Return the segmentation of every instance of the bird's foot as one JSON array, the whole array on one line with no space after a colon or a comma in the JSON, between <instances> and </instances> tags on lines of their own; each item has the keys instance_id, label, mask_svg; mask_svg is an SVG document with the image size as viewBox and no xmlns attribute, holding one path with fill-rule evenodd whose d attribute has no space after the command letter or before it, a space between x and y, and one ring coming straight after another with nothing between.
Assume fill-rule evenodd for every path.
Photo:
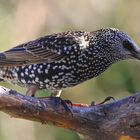
<instances>
[{"instance_id":1,"label":"bird's foot","mask_svg":"<svg viewBox=\"0 0 140 140\"><path fill-rule=\"evenodd\" d=\"M61 103L61 104L64 108L67 115L69 113L72 114L72 116L73 116L72 112L70 108L72 108L72 104L73 105L71 101L69 100L63 100L63 99L59 97L50 96L48 97L37 97L40 99L48 99L49 98L54 99L54 102L55 100L57 104L58 102ZM69 108L69 106L70 106L70 107Z\"/></svg>"},{"instance_id":2,"label":"bird's foot","mask_svg":"<svg viewBox=\"0 0 140 140\"><path fill-rule=\"evenodd\" d=\"M70 114L69 113L73 116L73 114L70 108L72 107L72 102L69 100L64 100L60 97L55 97L51 96L50 98L55 99L57 102L59 99L59 104L60 102L63 107L64 107L66 114Z\"/></svg>"},{"instance_id":3,"label":"bird's foot","mask_svg":"<svg viewBox=\"0 0 140 140\"><path fill-rule=\"evenodd\" d=\"M63 100L59 97L61 100L62 105L63 105L66 110L66 113L69 113L69 111L72 115L73 117L73 114L68 105L70 105L71 109L73 107L86 107L90 106L86 104L76 103L73 104L70 100Z\"/></svg>"},{"instance_id":4,"label":"bird's foot","mask_svg":"<svg viewBox=\"0 0 140 140\"><path fill-rule=\"evenodd\" d=\"M61 103L65 109L66 113L71 113L73 116L71 109L70 108L71 106L72 108L72 102L69 100L63 100L62 98L58 97L60 99ZM70 104L70 107L69 106Z\"/></svg>"},{"instance_id":5,"label":"bird's foot","mask_svg":"<svg viewBox=\"0 0 140 140\"><path fill-rule=\"evenodd\" d=\"M112 100L115 101L115 98L111 96L106 97L102 102L101 102L97 104L103 104L107 102Z\"/></svg>"},{"instance_id":6,"label":"bird's foot","mask_svg":"<svg viewBox=\"0 0 140 140\"><path fill-rule=\"evenodd\" d=\"M72 108L73 105L71 101L69 100L63 100L66 104L71 106Z\"/></svg>"},{"instance_id":7,"label":"bird's foot","mask_svg":"<svg viewBox=\"0 0 140 140\"><path fill-rule=\"evenodd\" d=\"M115 98L111 96L106 97L102 102L101 102L97 104L93 101L92 101L90 106L92 106L104 104L109 101L111 100L115 101Z\"/></svg>"}]
</instances>

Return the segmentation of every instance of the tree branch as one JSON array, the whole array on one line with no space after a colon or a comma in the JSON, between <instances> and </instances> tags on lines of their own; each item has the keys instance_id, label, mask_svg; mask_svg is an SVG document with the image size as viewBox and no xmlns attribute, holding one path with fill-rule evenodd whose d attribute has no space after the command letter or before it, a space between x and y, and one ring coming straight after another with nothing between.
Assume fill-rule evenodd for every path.
<instances>
[{"instance_id":1,"label":"tree branch","mask_svg":"<svg viewBox=\"0 0 140 140\"><path fill-rule=\"evenodd\" d=\"M0 86L0 110L14 117L40 122L44 124L49 124L73 130L85 136L85 139L98 140L118 140L122 136L129 136L138 140L140 140L140 92L134 95L111 103L101 105L89 106L75 106L69 107L72 113L67 113L59 98L54 98L50 97L46 98L35 98L26 96L16 92L17 91L10 90Z\"/></svg>"}]
</instances>

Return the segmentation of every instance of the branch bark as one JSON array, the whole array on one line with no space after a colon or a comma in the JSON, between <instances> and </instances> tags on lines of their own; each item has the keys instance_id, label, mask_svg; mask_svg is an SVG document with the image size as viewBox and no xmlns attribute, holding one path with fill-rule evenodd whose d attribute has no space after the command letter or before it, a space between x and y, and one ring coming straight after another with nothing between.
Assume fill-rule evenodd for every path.
<instances>
[{"instance_id":1,"label":"branch bark","mask_svg":"<svg viewBox=\"0 0 140 140\"><path fill-rule=\"evenodd\" d=\"M134 95L111 103L99 105L91 106L75 106L69 107L72 113L66 113L65 109L61 102L60 98L50 98L52 97L44 98L35 98L26 96L19 93L15 91L1 87L0 88L0 110L14 117L40 122L44 124L49 124L68 129L75 131L83 135L85 139L92 140L119 140L123 136L128 136L137 140L140 140L140 92Z\"/></svg>"}]
</instances>

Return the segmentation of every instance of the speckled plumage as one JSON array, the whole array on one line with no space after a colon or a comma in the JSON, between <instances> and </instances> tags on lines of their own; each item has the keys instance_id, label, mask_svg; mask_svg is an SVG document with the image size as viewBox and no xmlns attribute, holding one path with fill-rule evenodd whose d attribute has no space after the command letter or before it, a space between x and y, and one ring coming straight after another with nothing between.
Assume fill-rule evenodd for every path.
<instances>
[{"instance_id":1,"label":"speckled plumage","mask_svg":"<svg viewBox=\"0 0 140 140\"><path fill-rule=\"evenodd\" d=\"M11 49L0 54L0 77L6 81L10 81L15 84L28 87L31 85L41 89L46 89L54 91L59 91L64 88L71 87L79 84L87 80L97 76L107 69L110 65L120 60L132 58L140 58L140 50L131 38L126 34L122 32L117 29L111 28L107 28L105 29L101 29L97 31L91 32L78 31L72 32L68 32L50 35L43 37L15 47Z\"/></svg>"}]
</instances>

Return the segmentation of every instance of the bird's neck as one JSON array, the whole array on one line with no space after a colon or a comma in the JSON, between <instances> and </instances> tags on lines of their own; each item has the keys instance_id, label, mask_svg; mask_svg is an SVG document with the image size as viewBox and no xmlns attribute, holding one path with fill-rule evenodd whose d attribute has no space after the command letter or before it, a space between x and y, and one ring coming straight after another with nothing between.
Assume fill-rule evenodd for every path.
<instances>
[{"instance_id":1,"label":"bird's neck","mask_svg":"<svg viewBox=\"0 0 140 140\"><path fill-rule=\"evenodd\" d=\"M104 56L99 56L98 54L94 55L93 55L92 51L91 54L89 51L85 51L81 56L81 59L80 57L78 67L78 72L77 72L79 77L81 77L81 79L85 80L90 79L99 75L106 70L109 66L113 64L113 60L112 62L111 58L112 60L111 56L106 57Z\"/></svg>"}]
</instances>

